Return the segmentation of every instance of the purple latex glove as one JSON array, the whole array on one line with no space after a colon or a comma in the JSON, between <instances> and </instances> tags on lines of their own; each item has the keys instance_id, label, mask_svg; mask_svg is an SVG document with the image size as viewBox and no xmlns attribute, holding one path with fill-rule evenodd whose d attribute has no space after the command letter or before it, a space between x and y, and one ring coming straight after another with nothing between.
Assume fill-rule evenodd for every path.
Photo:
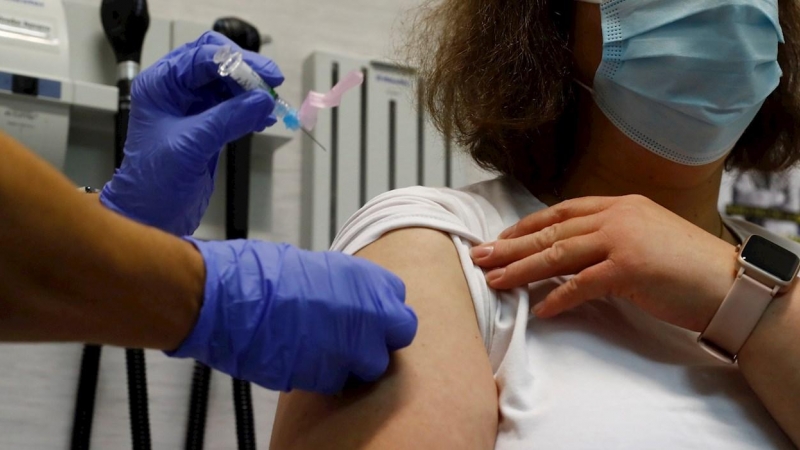
<instances>
[{"instance_id":1,"label":"purple latex glove","mask_svg":"<svg viewBox=\"0 0 800 450\"><path fill-rule=\"evenodd\" d=\"M226 144L252 132L259 131L275 123L273 98L267 93L259 91L245 92L233 81L219 76L212 56L224 45L242 51L245 60L272 87L283 83L283 76L274 62L255 53L243 51L230 40L218 33L208 32L194 42L175 50L136 77L133 84L130 120L123 164L101 193L100 200L107 207L130 218L180 236L192 234L198 227L214 188L214 178L220 151Z\"/></svg>"},{"instance_id":2,"label":"purple latex glove","mask_svg":"<svg viewBox=\"0 0 800 450\"><path fill-rule=\"evenodd\" d=\"M365 381L374 381L388 368L390 352L408 346L416 335L417 317L405 304L405 286L399 278L369 261L335 252L319 253L304 251L288 245L256 241L201 242L188 238L198 248L204 258L207 272L203 306L194 329L177 350L167 355L176 357L190 357L237 378L248 380L269 389L286 391L298 389L330 394L340 391L350 375Z\"/></svg>"}]
</instances>

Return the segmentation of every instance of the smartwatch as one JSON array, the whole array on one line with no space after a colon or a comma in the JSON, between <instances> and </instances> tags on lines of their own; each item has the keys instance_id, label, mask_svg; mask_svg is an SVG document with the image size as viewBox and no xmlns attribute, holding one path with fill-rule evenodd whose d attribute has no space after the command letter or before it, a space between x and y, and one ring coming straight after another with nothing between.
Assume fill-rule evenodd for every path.
<instances>
[{"instance_id":1,"label":"smartwatch","mask_svg":"<svg viewBox=\"0 0 800 450\"><path fill-rule=\"evenodd\" d=\"M729 363L736 363L739 352L758 323L765 310L776 295L789 289L796 279L800 265L800 257L776 243L760 235L751 235L739 248L737 263L739 269L733 285L706 329L697 339L700 346L719 359Z\"/></svg>"}]
</instances>

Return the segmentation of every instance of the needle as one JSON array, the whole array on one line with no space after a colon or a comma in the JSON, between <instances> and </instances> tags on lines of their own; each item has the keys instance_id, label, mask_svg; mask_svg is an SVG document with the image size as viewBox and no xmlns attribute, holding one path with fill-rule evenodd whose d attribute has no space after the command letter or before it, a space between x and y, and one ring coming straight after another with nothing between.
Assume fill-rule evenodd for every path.
<instances>
[{"instance_id":1,"label":"needle","mask_svg":"<svg viewBox=\"0 0 800 450\"><path fill-rule=\"evenodd\" d=\"M327 150L318 140L314 138L312 134L305 129L303 128L300 129L315 143L321 148L325 151L327 152Z\"/></svg>"}]
</instances>

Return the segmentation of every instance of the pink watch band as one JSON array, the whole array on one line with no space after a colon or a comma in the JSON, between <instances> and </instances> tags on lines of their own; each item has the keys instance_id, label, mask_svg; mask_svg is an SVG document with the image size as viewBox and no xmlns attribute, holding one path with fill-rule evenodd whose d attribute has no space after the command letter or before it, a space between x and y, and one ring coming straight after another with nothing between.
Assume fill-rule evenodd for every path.
<instances>
[{"instance_id":1,"label":"pink watch band","mask_svg":"<svg viewBox=\"0 0 800 450\"><path fill-rule=\"evenodd\" d=\"M702 347L723 361L734 363L740 350L744 345L771 301L778 291L779 287L770 288L747 275L744 268L741 268L732 287L704 332L700 336L698 340Z\"/></svg>"}]
</instances>

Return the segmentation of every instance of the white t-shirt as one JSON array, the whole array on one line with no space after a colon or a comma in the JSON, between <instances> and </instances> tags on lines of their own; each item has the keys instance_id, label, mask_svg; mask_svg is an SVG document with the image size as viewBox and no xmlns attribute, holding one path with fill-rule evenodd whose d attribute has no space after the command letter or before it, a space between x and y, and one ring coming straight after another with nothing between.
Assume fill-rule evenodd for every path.
<instances>
[{"instance_id":1,"label":"white t-shirt","mask_svg":"<svg viewBox=\"0 0 800 450\"><path fill-rule=\"evenodd\" d=\"M499 292L487 287L483 271L472 263L468 250L475 244L494 240L500 232L528 214L547 207L517 183L501 178L457 190L416 187L392 191L374 199L348 221L332 246L351 255L390 231L410 227L432 228L452 234L468 284L481 331L499 389L500 421L496 449L516 449L741 449L794 448L746 383L737 368L717 361L696 345L697 334L657 320L627 302L613 299L592 301L554 319L540 320L528 311L564 279L554 279L532 284L527 289ZM755 229L736 220L727 224L736 231L748 236Z\"/></svg>"}]
</instances>

